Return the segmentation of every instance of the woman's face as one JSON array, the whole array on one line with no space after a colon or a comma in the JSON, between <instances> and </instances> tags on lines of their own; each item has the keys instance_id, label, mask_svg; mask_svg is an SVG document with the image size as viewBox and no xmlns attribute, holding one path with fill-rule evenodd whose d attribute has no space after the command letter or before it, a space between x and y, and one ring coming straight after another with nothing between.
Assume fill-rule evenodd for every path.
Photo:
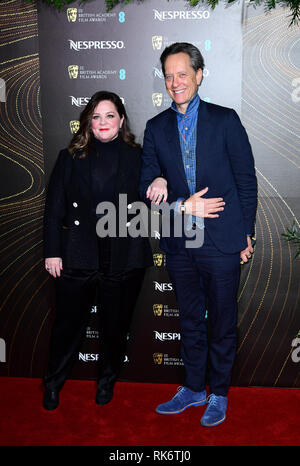
<instances>
[{"instance_id":1,"label":"woman's face","mask_svg":"<svg viewBox=\"0 0 300 466\"><path fill-rule=\"evenodd\" d=\"M98 103L94 110L92 117L91 123L92 131L95 137L102 142L108 142L116 138L118 134L119 130L122 126L124 117L120 118L116 107L113 102L107 100L103 100Z\"/></svg>"}]
</instances>

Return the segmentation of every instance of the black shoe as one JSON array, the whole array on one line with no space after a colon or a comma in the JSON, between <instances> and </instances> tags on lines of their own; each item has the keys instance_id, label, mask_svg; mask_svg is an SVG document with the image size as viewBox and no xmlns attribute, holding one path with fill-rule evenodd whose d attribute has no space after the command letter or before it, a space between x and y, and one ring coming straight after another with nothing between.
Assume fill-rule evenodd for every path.
<instances>
[{"instance_id":1,"label":"black shoe","mask_svg":"<svg viewBox=\"0 0 300 466\"><path fill-rule=\"evenodd\" d=\"M52 389L46 388L45 391L43 401L43 407L47 410L53 410L57 408L59 403L59 390Z\"/></svg>"},{"instance_id":2,"label":"black shoe","mask_svg":"<svg viewBox=\"0 0 300 466\"><path fill-rule=\"evenodd\" d=\"M98 389L96 395L96 403L100 405L103 405L109 403L113 397L113 386L111 386L105 385L107 386L98 387Z\"/></svg>"}]
</instances>

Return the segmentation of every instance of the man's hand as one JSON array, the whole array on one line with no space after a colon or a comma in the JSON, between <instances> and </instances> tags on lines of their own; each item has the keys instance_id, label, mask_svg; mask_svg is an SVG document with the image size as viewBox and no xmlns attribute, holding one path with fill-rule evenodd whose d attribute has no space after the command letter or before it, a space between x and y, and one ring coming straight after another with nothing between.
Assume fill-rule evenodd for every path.
<instances>
[{"instance_id":1,"label":"man's hand","mask_svg":"<svg viewBox=\"0 0 300 466\"><path fill-rule=\"evenodd\" d=\"M248 245L244 250L240 252L240 256L241 260L245 263L252 257L252 252L253 254L254 250L251 243L251 237L249 236L247 236L247 241Z\"/></svg>"},{"instance_id":2,"label":"man's hand","mask_svg":"<svg viewBox=\"0 0 300 466\"><path fill-rule=\"evenodd\" d=\"M51 258L46 258L45 261L45 268L54 278L59 277L60 277L60 273L63 268L62 261L63 260L59 257L55 257Z\"/></svg>"},{"instance_id":3,"label":"man's hand","mask_svg":"<svg viewBox=\"0 0 300 466\"><path fill-rule=\"evenodd\" d=\"M163 201L166 202L168 195L167 185L167 181L163 178L162 177L158 177L153 180L153 181L149 186L146 192L146 196L151 202L157 204L155 205L161 204L159 203Z\"/></svg>"},{"instance_id":4,"label":"man's hand","mask_svg":"<svg viewBox=\"0 0 300 466\"><path fill-rule=\"evenodd\" d=\"M186 208L185 213L198 217L209 218L217 218L220 216L216 212L223 211L225 203L222 198L202 198L203 195L206 194L209 188L207 187L202 190L194 194L189 198L185 202L185 206Z\"/></svg>"}]
</instances>

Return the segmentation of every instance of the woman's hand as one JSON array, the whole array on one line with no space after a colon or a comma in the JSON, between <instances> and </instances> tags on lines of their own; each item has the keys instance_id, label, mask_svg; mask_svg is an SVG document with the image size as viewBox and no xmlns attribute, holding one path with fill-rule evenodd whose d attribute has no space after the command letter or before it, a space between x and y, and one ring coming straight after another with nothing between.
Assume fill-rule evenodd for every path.
<instances>
[{"instance_id":1,"label":"woman's hand","mask_svg":"<svg viewBox=\"0 0 300 466\"><path fill-rule=\"evenodd\" d=\"M247 263L250 258L251 260L252 254L254 251L253 246L252 248L251 237L249 236L247 236L247 242L248 246L242 251L240 252L240 256L241 260L245 263Z\"/></svg>"},{"instance_id":2,"label":"woman's hand","mask_svg":"<svg viewBox=\"0 0 300 466\"><path fill-rule=\"evenodd\" d=\"M203 195L206 194L209 188L207 187L202 190L194 194L189 198L185 201L185 205L186 209L184 213L199 217L208 218L217 218L220 216L216 212L223 211L225 203L222 198L202 198Z\"/></svg>"},{"instance_id":3,"label":"woman's hand","mask_svg":"<svg viewBox=\"0 0 300 466\"><path fill-rule=\"evenodd\" d=\"M59 277L60 277L61 271L63 269L62 260L60 257L54 257L52 258L46 258L45 261L45 268L54 278Z\"/></svg>"},{"instance_id":4,"label":"woman's hand","mask_svg":"<svg viewBox=\"0 0 300 466\"><path fill-rule=\"evenodd\" d=\"M162 177L158 177L153 180L153 181L149 186L146 192L146 197L151 200L151 202L156 204L158 205L161 201L166 202L168 195L167 185L167 181L163 178Z\"/></svg>"}]
</instances>

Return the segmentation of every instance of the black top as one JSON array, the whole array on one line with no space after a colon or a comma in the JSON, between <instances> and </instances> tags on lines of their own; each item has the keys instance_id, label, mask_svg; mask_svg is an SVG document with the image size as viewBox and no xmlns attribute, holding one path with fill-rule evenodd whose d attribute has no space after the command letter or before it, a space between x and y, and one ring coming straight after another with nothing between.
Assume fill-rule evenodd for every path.
<instances>
[{"instance_id":1,"label":"black top","mask_svg":"<svg viewBox=\"0 0 300 466\"><path fill-rule=\"evenodd\" d=\"M119 154L120 138L118 137L111 141L104 143L95 138L94 137L93 145L96 152L96 156L91 158L91 175L92 193L93 205L95 210L99 202L108 201L112 201L115 197L116 182L119 162Z\"/></svg>"}]
</instances>

